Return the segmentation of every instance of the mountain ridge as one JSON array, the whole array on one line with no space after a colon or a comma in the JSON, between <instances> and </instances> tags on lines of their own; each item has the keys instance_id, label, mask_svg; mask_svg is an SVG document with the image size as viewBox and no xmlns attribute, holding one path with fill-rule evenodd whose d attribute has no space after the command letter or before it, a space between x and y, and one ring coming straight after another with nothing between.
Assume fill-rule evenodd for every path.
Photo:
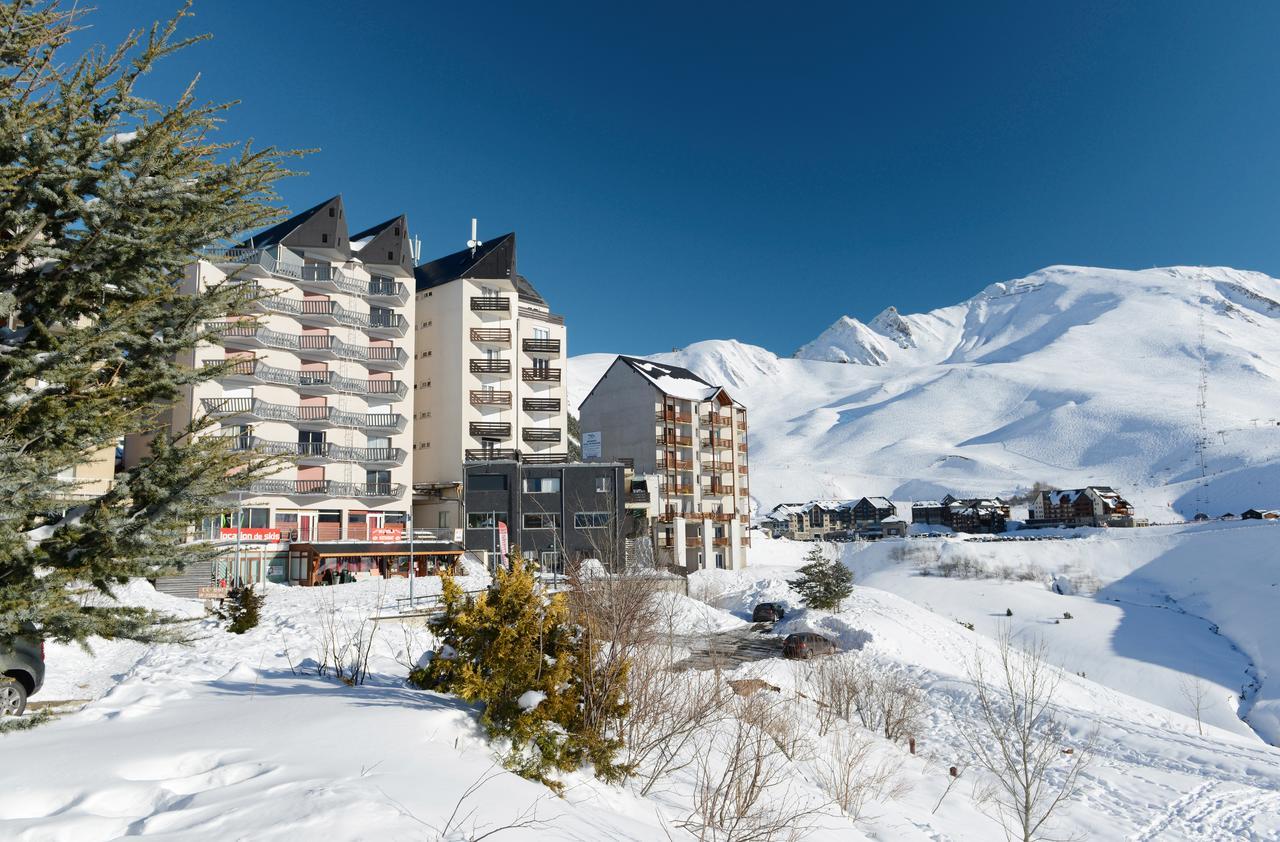
<instances>
[{"instance_id":1,"label":"mountain ridge","mask_svg":"<svg viewBox=\"0 0 1280 842\"><path fill-rule=\"evenodd\" d=\"M1155 519L1187 518L1203 507L1212 515L1280 502L1280 399L1280 281L1261 273L1218 267L1170 267L1134 271L1057 265L1018 279L992 284L963 302L916 315L889 308L866 324L845 315L789 359L734 340L708 340L652 359L681 365L729 388L751 412L752 493L761 508L789 499L880 494L903 500L943 492L1010 493L1039 481L1065 486L1095 483L1121 487ZM1202 327L1208 383L1206 413L1210 480L1200 489L1196 446L1201 437L1198 410ZM605 354L570 360L570 397L576 403L595 380Z\"/></svg>"}]
</instances>

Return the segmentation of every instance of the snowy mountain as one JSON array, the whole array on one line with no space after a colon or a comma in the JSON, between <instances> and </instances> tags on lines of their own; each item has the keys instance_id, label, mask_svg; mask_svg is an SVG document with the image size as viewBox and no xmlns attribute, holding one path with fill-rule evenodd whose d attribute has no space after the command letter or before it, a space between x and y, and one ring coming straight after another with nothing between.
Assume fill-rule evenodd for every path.
<instances>
[{"instance_id":1,"label":"snowy mountain","mask_svg":"<svg viewBox=\"0 0 1280 842\"><path fill-rule=\"evenodd\" d=\"M1262 274L1226 268L1177 267L1132 271L1056 265L1014 281L993 284L966 302L921 314L903 315L890 308L866 324L845 316L789 359L731 340L701 342L675 353L650 357L684 366L731 390L751 411L752 490L762 508L784 500L883 494L899 501L953 493L1010 494L1040 481L1062 486L1105 484L1119 487L1151 519L1189 517L1201 508L1213 515L1280 503L1280 281ZM583 398L613 355L587 355L570 361L570 391L575 403ZM1205 411L1207 490L1198 489L1199 392L1202 355L1206 373Z\"/></svg>"}]
</instances>

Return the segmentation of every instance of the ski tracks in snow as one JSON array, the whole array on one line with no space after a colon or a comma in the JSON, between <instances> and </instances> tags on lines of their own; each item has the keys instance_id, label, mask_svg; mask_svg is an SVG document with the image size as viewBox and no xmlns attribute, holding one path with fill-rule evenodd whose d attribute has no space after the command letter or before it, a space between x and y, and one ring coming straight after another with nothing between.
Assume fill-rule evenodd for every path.
<instances>
[{"instance_id":1,"label":"ski tracks in snow","mask_svg":"<svg viewBox=\"0 0 1280 842\"><path fill-rule=\"evenodd\" d=\"M1127 842L1153 842L1166 839L1207 840L1240 840L1244 842L1264 842L1277 839L1280 832L1280 792L1250 788L1229 788L1220 781L1212 781L1198 787L1169 804L1164 814L1138 833L1128 838Z\"/></svg>"}]
</instances>

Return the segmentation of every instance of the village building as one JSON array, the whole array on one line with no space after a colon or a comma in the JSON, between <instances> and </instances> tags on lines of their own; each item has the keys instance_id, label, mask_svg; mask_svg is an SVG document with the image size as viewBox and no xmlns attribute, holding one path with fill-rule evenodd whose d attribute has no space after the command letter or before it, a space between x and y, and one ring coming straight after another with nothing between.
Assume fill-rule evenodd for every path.
<instances>
[{"instance_id":1,"label":"village building","mask_svg":"<svg viewBox=\"0 0 1280 842\"><path fill-rule=\"evenodd\" d=\"M1027 526L1032 527L1044 526L1131 527L1136 525L1133 506L1111 487L1101 486L1091 486L1079 489L1039 491L1030 502Z\"/></svg>"}]
</instances>

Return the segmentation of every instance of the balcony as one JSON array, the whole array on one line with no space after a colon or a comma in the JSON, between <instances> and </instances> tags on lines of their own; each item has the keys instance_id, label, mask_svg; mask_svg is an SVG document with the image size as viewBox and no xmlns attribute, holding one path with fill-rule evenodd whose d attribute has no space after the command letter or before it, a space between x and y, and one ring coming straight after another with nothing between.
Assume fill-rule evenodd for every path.
<instances>
[{"instance_id":1,"label":"balcony","mask_svg":"<svg viewBox=\"0 0 1280 842\"><path fill-rule=\"evenodd\" d=\"M327 291L339 291L362 297L370 295L372 284L339 267L323 264L307 264L294 259L294 255L286 249L275 247L266 249L252 248L235 248L231 249L211 248L201 250L201 256L231 274L245 274L251 277L266 275L286 279L300 286ZM406 295L397 302L402 305L407 299ZM404 286L397 284L403 294Z\"/></svg>"},{"instance_id":2,"label":"balcony","mask_svg":"<svg viewBox=\"0 0 1280 842\"><path fill-rule=\"evenodd\" d=\"M669 430L668 433L662 440L663 445L668 448L675 447L691 447L693 440L691 436L685 435L672 435Z\"/></svg>"},{"instance_id":3,"label":"balcony","mask_svg":"<svg viewBox=\"0 0 1280 842\"><path fill-rule=\"evenodd\" d=\"M679 495L692 495L694 492L694 487L690 484L677 484L672 486L667 486L671 489L671 493Z\"/></svg>"},{"instance_id":4,"label":"balcony","mask_svg":"<svg viewBox=\"0 0 1280 842\"><path fill-rule=\"evenodd\" d=\"M469 401L472 406L495 406L510 407L512 403L512 393L508 391L486 390L470 390Z\"/></svg>"},{"instance_id":5,"label":"balcony","mask_svg":"<svg viewBox=\"0 0 1280 842\"><path fill-rule=\"evenodd\" d=\"M561 378L561 369L557 368L541 367L535 367L529 368L522 368L522 380L526 382L560 382Z\"/></svg>"},{"instance_id":6,"label":"balcony","mask_svg":"<svg viewBox=\"0 0 1280 842\"><path fill-rule=\"evenodd\" d=\"M469 425L469 433L472 437L481 438L510 438L512 427L511 423L487 422L471 422Z\"/></svg>"},{"instance_id":7,"label":"balcony","mask_svg":"<svg viewBox=\"0 0 1280 842\"><path fill-rule=\"evenodd\" d=\"M562 440L562 431L557 428L525 428L522 432L522 437L525 442L558 442Z\"/></svg>"},{"instance_id":8,"label":"balcony","mask_svg":"<svg viewBox=\"0 0 1280 842\"><path fill-rule=\"evenodd\" d=\"M507 346L509 347L511 342L511 330L508 328L471 328L469 332L470 341L477 343L493 344Z\"/></svg>"},{"instance_id":9,"label":"balcony","mask_svg":"<svg viewBox=\"0 0 1280 842\"><path fill-rule=\"evenodd\" d=\"M268 479L252 482L249 487L251 493L294 497L344 498L372 499L370 498L394 498L402 496L405 488L404 484L382 483L348 483L329 480L293 480Z\"/></svg>"},{"instance_id":10,"label":"balcony","mask_svg":"<svg viewBox=\"0 0 1280 842\"><path fill-rule=\"evenodd\" d=\"M570 462L568 453L526 453L520 455L520 460L526 464L562 464Z\"/></svg>"},{"instance_id":11,"label":"balcony","mask_svg":"<svg viewBox=\"0 0 1280 842\"><path fill-rule=\"evenodd\" d=\"M729 473L733 471L733 462L711 461L704 461L702 464L702 470L707 473Z\"/></svg>"},{"instance_id":12,"label":"balcony","mask_svg":"<svg viewBox=\"0 0 1280 842\"><path fill-rule=\"evenodd\" d=\"M491 311L510 312L510 301L509 297L503 296L472 296L469 304L471 311Z\"/></svg>"},{"instance_id":13,"label":"balcony","mask_svg":"<svg viewBox=\"0 0 1280 842\"><path fill-rule=\"evenodd\" d=\"M542 354L557 355L560 353L561 345L560 339L531 338L533 339L523 339L522 344L523 351L530 354Z\"/></svg>"},{"instance_id":14,"label":"balcony","mask_svg":"<svg viewBox=\"0 0 1280 842\"><path fill-rule=\"evenodd\" d=\"M471 359L469 362L469 369L472 374L500 374L509 375L511 371L511 361L500 359Z\"/></svg>"},{"instance_id":15,"label":"balcony","mask_svg":"<svg viewBox=\"0 0 1280 842\"><path fill-rule=\"evenodd\" d=\"M367 332L373 335L392 338L393 337L404 337L408 329L408 320L402 315L386 311L373 311L368 316L366 328Z\"/></svg>"},{"instance_id":16,"label":"balcony","mask_svg":"<svg viewBox=\"0 0 1280 842\"><path fill-rule=\"evenodd\" d=\"M687 424L692 423L692 414L685 412L680 412L673 410L669 410L665 411L659 410L656 415L656 422L661 423L674 424L672 423Z\"/></svg>"},{"instance_id":17,"label":"balcony","mask_svg":"<svg viewBox=\"0 0 1280 842\"><path fill-rule=\"evenodd\" d=\"M407 361L407 352L401 348L390 346L369 346L366 350L365 360L367 367L378 370L389 370L402 368Z\"/></svg>"},{"instance_id":18,"label":"balcony","mask_svg":"<svg viewBox=\"0 0 1280 842\"><path fill-rule=\"evenodd\" d=\"M250 359L231 362L226 373L218 378L219 381L258 383L268 383L293 387L304 394L323 395L337 392L362 396L369 401L388 401L404 398L409 390L403 381L391 380L355 379L342 377L331 371L302 371L283 369L268 365L259 360ZM205 367L226 365L222 360L207 360L202 363Z\"/></svg>"},{"instance_id":19,"label":"balcony","mask_svg":"<svg viewBox=\"0 0 1280 842\"><path fill-rule=\"evenodd\" d=\"M702 426L709 427L731 427L733 422L731 417L717 414L709 414L700 417L700 422Z\"/></svg>"},{"instance_id":20,"label":"balcony","mask_svg":"<svg viewBox=\"0 0 1280 842\"><path fill-rule=\"evenodd\" d=\"M518 311L520 316L543 321L551 324L564 325L564 316L522 305Z\"/></svg>"},{"instance_id":21,"label":"balcony","mask_svg":"<svg viewBox=\"0 0 1280 842\"><path fill-rule=\"evenodd\" d=\"M648 491L631 491L626 496L626 504L648 504L651 500L651 493Z\"/></svg>"},{"instance_id":22,"label":"balcony","mask_svg":"<svg viewBox=\"0 0 1280 842\"><path fill-rule=\"evenodd\" d=\"M527 412L551 412L558 413L561 408L561 400L549 398L522 398L522 408Z\"/></svg>"},{"instance_id":23,"label":"balcony","mask_svg":"<svg viewBox=\"0 0 1280 842\"><path fill-rule=\"evenodd\" d=\"M301 464L324 464L334 462L350 462L364 465L395 466L403 464L407 454L403 449L386 447L378 448L367 448L345 447L329 442L293 442L268 440L257 437L235 434L226 436L232 440L231 450L236 451L252 451L269 455L282 456L296 459Z\"/></svg>"},{"instance_id":24,"label":"balcony","mask_svg":"<svg viewBox=\"0 0 1280 842\"><path fill-rule=\"evenodd\" d=\"M517 461L519 456L518 451L514 449L482 448L484 449L468 449L464 451L464 460L470 462L501 461Z\"/></svg>"},{"instance_id":25,"label":"balcony","mask_svg":"<svg viewBox=\"0 0 1280 842\"><path fill-rule=\"evenodd\" d=\"M713 537L712 542L712 547L726 547L730 545L730 539L727 537Z\"/></svg>"},{"instance_id":26,"label":"balcony","mask_svg":"<svg viewBox=\"0 0 1280 842\"><path fill-rule=\"evenodd\" d=\"M672 459L668 458L658 467L669 471L673 470L680 471L691 471L694 463L690 460Z\"/></svg>"},{"instance_id":27,"label":"balcony","mask_svg":"<svg viewBox=\"0 0 1280 842\"><path fill-rule=\"evenodd\" d=\"M365 295L371 302L394 306L402 306L408 301L408 291L404 284L387 277L373 276L368 283Z\"/></svg>"},{"instance_id":28,"label":"balcony","mask_svg":"<svg viewBox=\"0 0 1280 842\"><path fill-rule=\"evenodd\" d=\"M330 427L370 428L382 431L402 432L406 425L405 417L398 414L378 414L348 413L329 406L291 406L276 404L253 398L205 398L201 401L206 414L226 420L237 419L244 421L282 421L307 429L322 429Z\"/></svg>"}]
</instances>

